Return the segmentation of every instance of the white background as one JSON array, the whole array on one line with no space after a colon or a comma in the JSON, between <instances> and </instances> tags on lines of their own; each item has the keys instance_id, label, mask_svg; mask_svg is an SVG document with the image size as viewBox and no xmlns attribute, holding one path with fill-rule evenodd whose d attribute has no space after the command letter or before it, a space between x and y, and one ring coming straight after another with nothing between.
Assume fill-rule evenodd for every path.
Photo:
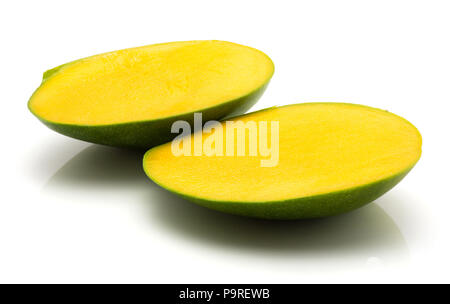
<instances>
[{"instance_id":1,"label":"white background","mask_svg":"<svg viewBox=\"0 0 450 304\"><path fill-rule=\"evenodd\" d=\"M0 5L0 67L1 137L0 260L0 282L102 282L195 283L410 282L449 282L450 260L450 208L448 179L450 76L450 1L319 1L193 1L79 1L3 1ZM26 104L45 70L75 59L107 51L161 42L199 39L227 40L255 47L267 53L275 61L276 71L268 90L253 110L291 103L322 101L360 103L388 110L406 118L418 127L423 137L423 156L419 163L399 185L374 203L350 214L317 221L271 222L246 219L209 211L166 193L147 180L141 170L141 154L88 144L62 136L48 129L27 111Z\"/></svg>"}]
</instances>

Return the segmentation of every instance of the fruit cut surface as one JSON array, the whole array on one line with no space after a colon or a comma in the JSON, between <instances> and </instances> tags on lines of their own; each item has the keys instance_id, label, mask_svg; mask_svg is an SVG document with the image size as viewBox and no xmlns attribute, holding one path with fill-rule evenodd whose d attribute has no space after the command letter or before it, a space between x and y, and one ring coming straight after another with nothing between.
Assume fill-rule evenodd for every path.
<instances>
[{"instance_id":1,"label":"fruit cut surface","mask_svg":"<svg viewBox=\"0 0 450 304\"><path fill-rule=\"evenodd\" d=\"M84 140L114 145L135 146L151 146L167 139L170 132L170 123L194 112L209 112L208 119L219 119L231 114L242 113L250 107L257 99L273 74L274 69L273 64L269 57L256 49L224 41L189 41L167 43L128 49L97 55L72 62L46 72L42 83L30 99L29 108L39 118L50 127L61 133ZM122 132L118 131L116 125L124 126ZM128 124L141 124L132 128ZM159 122L149 126L148 122Z\"/></svg>"},{"instance_id":2,"label":"fruit cut surface","mask_svg":"<svg viewBox=\"0 0 450 304\"><path fill-rule=\"evenodd\" d=\"M167 189L206 207L236 214L266 218L303 218L328 216L352 210L375 199L390 189L404 177L419 159L421 154L421 136L415 127L403 118L382 110L357 105L333 103L313 103L286 106L264 110L237 117L232 120L246 122L279 121L279 161L275 167L261 167L261 160L268 157L246 155L242 156L173 156L170 143L149 150L144 159L144 168L148 176L158 184ZM225 146L226 124L222 122ZM208 138L206 133L202 141ZM249 144L248 135L245 140Z\"/></svg>"}]
</instances>

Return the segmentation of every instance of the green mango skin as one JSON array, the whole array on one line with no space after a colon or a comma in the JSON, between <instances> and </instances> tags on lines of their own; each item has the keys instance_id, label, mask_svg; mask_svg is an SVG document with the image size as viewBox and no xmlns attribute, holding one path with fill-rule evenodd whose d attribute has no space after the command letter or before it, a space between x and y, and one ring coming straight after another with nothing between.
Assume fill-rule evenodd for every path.
<instances>
[{"instance_id":1,"label":"green mango skin","mask_svg":"<svg viewBox=\"0 0 450 304\"><path fill-rule=\"evenodd\" d=\"M214 201L190 196L169 189L160 184L146 171L147 176L155 183L165 189L183 198L201 206L221 212L242 216L255 218L275 220L288 220L305 219L322 218L346 213L359 208L373 201L381 196L391 189L405 177L413 167L414 165L409 168L401 172L386 179L349 189L301 198L277 201L259 202Z\"/></svg>"},{"instance_id":2,"label":"green mango skin","mask_svg":"<svg viewBox=\"0 0 450 304\"><path fill-rule=\"evenodd\" d=\"M243 114L251 108L258 100L261 97L269 83L270 77L266 83L252 92L240 98L216 105L209 108L202 109L192 112L159 119L124 123L94 126L84 125L66 124L49 121L41 117L32 111L30 104L33 96L29 99L28 106L29 110L43 123L51 129L61 134L74 138L93 143L116 147L136 149L147 149L168 142L175 138L178 134L171 133L171 127L174 122L180 120L187 121L193 129L194 113L202 113L202 121L219 120L232 116ZM45 72L43 76L41 86L50 78L54 75L64 70L65 67L77 61L75 61L60 66Z\"/></svg>"}]
</instances>

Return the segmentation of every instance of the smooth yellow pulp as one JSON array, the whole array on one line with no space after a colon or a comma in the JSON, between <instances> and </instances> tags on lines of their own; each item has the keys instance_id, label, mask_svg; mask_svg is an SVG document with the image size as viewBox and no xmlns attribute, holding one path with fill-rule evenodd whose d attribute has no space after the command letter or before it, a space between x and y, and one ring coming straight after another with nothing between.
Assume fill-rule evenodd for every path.
<instances>
[{"instance_id":1,"label":"smooth yellow pulp","mask_svg":"<svg viewBox=\"0 0 450 304\"><path fill-rule=\"evenodd\" d=\"M173 156L170 143L151 149L144 158L144 167L148 175L160 185L176 192L209 200L250 202L273 201L312 196L356 187L385 179L411 168L419 159L421 152L421 136L414 126L402 118L385 111L357 105L325 103L293 105L252 113L236 119L244 122L279 121L279 164L274 167L260 167L260 161L263 157L238 156ZM205 133L203 140L207 138Z\"/></svg>"},{"instance_id":2,"label":"smooth yellow pulp","mask_svg":"<svg viewBox=\"0 0 450 304\"><path fill-rule=\"evenodd\" d=\"M85 125L98 125L157 119L200 110L244 96L264 85L273 74L273 64L269 57L260 51L245 46L223 41L189 41L162 44L122 50L86 58L67 65L43 83L30 100L30 108L37 116L52 122Z\"/></svg>"}]
</instances>

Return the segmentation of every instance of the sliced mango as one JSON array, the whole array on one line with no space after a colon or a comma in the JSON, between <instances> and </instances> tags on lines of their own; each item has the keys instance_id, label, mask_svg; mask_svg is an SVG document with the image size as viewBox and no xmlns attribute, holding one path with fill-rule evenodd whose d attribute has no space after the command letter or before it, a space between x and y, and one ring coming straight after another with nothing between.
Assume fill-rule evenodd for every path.
<instances>
[{"instance_id":1,"label":"sliced mango","mask_svg":"<svg viewBox=\"0 0 450 304\"><path fill-rule=\"evenodd\" d=\"M76 138L96 143L118 146L146 148L168 141L173 138L170 127L173 122L180 119L192 122L194 112L202 113L206 119L220 119L229 115L242 114L254 104L263 92L274 71L273 63L268 56L256 49L224 41L189 41L167 43L128 49L102 54L78 60L45 72L42 84L35 92L29 102L29 109L45 124L58 132Z\"/></svg>"},{"instance_id":2,"label":"sliced mango","mask_svg":"<svg viewBox=\"0 0 450 304\"><path fill-rule=\"evenodd\" d=\"M173 145L169 143L153 148L146 153L143 164L147 175L160 186L200 205L223 212L253 217L272 219L291 219L324 217L350 211L371 202L393 187L407 174L421 157L421 136L417 129L405 119L385 111L360 105L333 103L312 103L292 105L264 110L233 118L231 121L254 122L261 128L260 122L278 122L279 152L277 165L268 167L261 166L261 160L267 160L270 156L251 156L247 146L245 155L224 156L190 155L174 156ZM267 140L276 135L272 129L267 127L268 136L263 136L258 132L258 141ZM226 146L227 123L222 121L223 145ZM204 132L202 141L206 142L213 133ZM246 133L245 142L249 144L250 132ZM236 132L235 143L239 140Z\"/></svg>"}]
</instances>

